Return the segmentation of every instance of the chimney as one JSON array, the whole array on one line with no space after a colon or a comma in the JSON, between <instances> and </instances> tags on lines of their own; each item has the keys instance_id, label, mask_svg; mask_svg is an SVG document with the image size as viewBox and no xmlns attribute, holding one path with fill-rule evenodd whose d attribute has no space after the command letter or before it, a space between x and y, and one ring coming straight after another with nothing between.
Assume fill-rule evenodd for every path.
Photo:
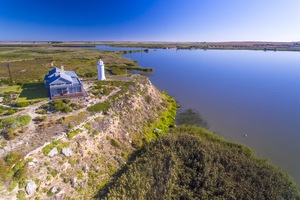
<instances>
[{"instance_id":1,"label":"chimney","mask_svg":"<svg viewBox=\"0 0 300 200\"><path fill-rule=\"evenodd\" d=\"M64 66L61 66L61 71L64 71Z\"/></svg>"}]
</instances>

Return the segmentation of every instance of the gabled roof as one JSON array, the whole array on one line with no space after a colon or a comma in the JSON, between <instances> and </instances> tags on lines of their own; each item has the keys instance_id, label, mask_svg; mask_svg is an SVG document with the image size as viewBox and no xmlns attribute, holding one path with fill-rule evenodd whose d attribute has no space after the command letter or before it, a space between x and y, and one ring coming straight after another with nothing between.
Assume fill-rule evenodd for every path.
<instances>
[{"instance_id":1,"label":"gabled roof","mask_svg":"<svg viewBox=\"0 0 300 200\"><path fill-rule=\"evenodd\" d=\"M73 71L64 71L65 73L73 78L78 78L77 74Z\"/></svg>"},{"instance_id":2,"label":"gabled roof","mask_svg":"<svg viewBox=\"0 0 300 200\"><path fill-rule=\"evenodd\" d=\"M51 85L56 84L60 85L59 84L67 83L65 84L73 84L73 83L77 84L81 84L76 73L73 71L65 71L58 68L53 68L53 69L49 71L48 75L46 75L44 79L45 81L46 88L49 88L50 86ZM76 81L73 80L77 79L76 80Z\"/></svg>"}]
</instances>

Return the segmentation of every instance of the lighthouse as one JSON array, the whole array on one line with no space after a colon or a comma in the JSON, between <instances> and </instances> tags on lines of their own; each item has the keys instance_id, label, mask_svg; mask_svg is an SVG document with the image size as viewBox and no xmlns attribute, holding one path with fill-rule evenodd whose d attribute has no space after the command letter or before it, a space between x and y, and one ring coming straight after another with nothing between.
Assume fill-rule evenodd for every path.
<instances>
[{"instance_id":1,"label":"lighthouse","mask_svg":"<svg viewBox=\"0 0 300 200\"><path fill-rule=\"evenodd\" d=\"M97 64L98 74L98 80L106 80L105 75L104 64L102 60L100 58Z\"/></svg>"}]
</instances>

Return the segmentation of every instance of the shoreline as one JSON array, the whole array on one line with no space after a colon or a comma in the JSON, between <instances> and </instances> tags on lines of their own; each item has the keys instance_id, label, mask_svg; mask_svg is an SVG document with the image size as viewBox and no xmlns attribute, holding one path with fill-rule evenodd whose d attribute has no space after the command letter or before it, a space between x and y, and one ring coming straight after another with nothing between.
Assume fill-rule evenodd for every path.
<instances>
[{"instance_id":1,"label":"shoreline","mask_svg":"<svg viewBox=\"0 0 300 200\"><path fill-rule=\"evenodd\" d=\"M136 47L154 49L173 49L182 50L180 49L193 50L199 49L208 50L252 50L275 51L300 51L300 42L116 42L110 41L96 42L65 42L47 41L37 42L33 41L25 42L6 42L0 41L0 48L13 47L55 47L84 48L95 47L98 45L104 45L116 47Z\"/></svg>"}]
</instances>

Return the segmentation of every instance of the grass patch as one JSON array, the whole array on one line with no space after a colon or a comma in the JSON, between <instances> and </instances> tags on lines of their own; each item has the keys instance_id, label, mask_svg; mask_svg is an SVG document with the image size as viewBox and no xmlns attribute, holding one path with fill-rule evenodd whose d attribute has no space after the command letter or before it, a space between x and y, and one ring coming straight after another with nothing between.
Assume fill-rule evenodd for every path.
<instances>
[{"instance_id":1,"label":"grass patch","mask_svg":"<svg viewBox=\"0 0 300 200\"><path fill-rule=\"evenodd\" d=\"M19 111L18 109L9 107L1 106L0 107L0 116L9 115L11 115Z\"/></svg>"},{"instance_id":2,"label":"grass patch","mask_svg":"<svg viewBox=\"0 0 300 200\"><path fill-rule=\"evenodd\" d=\"M109 102L110 101L106 101L104 102L98 103L94 105L87 108L88 111L93 112L101 112L106 113L111 107L111 106Z\"/></svg>"},{"instance_id":3,"label":"grass patch","mask_svg":"<svg viewBox=\"0 0 300 200\"><path fill-rule=\"evenodd\" d=\"M73 138L75 136L81 132L81 130L79 129L77 129L68 133L68 138L69 140Z\"/></svg>"},{"instance_id":4,"label":"grass patch","mask_svg":"<svg viewBox=\"0 0 300 200\"><path fill-rule=\"evenodd\" d=\"M0 93L9 92L20 92L21 91L21 87L18 85L14 85L16 86L6 86L0 87Z\"/></svg>"},{"instance_id":5,"label":"grass patch","mask_svg":"<svg viewBox=\"0 0 300 200\"><path fill-rule=\"evenodd\" d=\"M75 116L75 115L70 116L63 118L65 119L61 122L66 125L71 124L75 126L75 125L79 124L85 120L89 115L89 113L87 112L79 112L81 113L77 113L79 114Z\"/></svg>"},{"instance_id":6,"label":"grass patch","mask_svg":"<svg viewBox=\"0 0 300 200\"><path fill-rule=\"evenodd\" d=\"M175 119L177 108L177 104L174 98L170 96L163 92L162 94L163 96L163 100L166 107L166 109L160 113L159 118L154 122L149 125L151 126L146 127L144 130L145 138L147 142L151 141L151 140L156 138L165 133L168 132L169 128L170 127L175 125Z\"/></svg>"},{"instance_id":7,"label":"grass patch","mask_svg":"<svg viewBox=\"0 0 300 200\"><path fill-rule=\"evenodd\" d=\"M2 119L0 119L0 129L2 129L2 136L7 139L10 140L16 138L14 137L18 135L19 134L15 133L15 130L21 127L25 126L29 124L31 120L31 117L28 115L21 115L23 116L13 117L9 117Z\"/></svg>"},{"instance_id":8,"label":"grass patch","mask_svg":"<svg viewBox=\"0 0 300 200\"><path fill-rule=\"evenodd\" d=\"M67 147L71 146L70 145L70 143L66 142L64 143L60 141L62 140L58 140L54 141L51 143L45 146L42 150L43 153L46 157L52 149L56 147L58 151L59 152L60 152L62 148Z\"/></svg>"},{"instance_id":9,"label":"grass patch","mask_svg":"<svg viewBox=\"0 0 300 200\"><path fill-rule=\"evenodd\" d=\"M26 200L26 195L25 191L21 190L19 190L17 194L17 199L20 200Z\"/></svg>"},{"instance_id":10,"label":"grass patch","mask_svg":"<svg viewBox=\"0 0 300 200\"><path fill-rule=\"evenodd\" d=\"M4 159L0 159L0 185L4 185L4 183L10 183L8 187L9 191L13 190L19 183L19 186L23 186L26 179L26 176L27 166L24 161L22 155L21 155L17 152L10 152Z\"/></svg>"},{"instance_id":11,"label":"grass patch","mask_svg":"<svg viewBox=\"0 0 300 200\"><path fill-rule=\"evenodd\" d=\"M120 148L120 146L118 142L114 139L113 140L112 138L110 142L113 147Z\"/></svg>"}]
</instances>

